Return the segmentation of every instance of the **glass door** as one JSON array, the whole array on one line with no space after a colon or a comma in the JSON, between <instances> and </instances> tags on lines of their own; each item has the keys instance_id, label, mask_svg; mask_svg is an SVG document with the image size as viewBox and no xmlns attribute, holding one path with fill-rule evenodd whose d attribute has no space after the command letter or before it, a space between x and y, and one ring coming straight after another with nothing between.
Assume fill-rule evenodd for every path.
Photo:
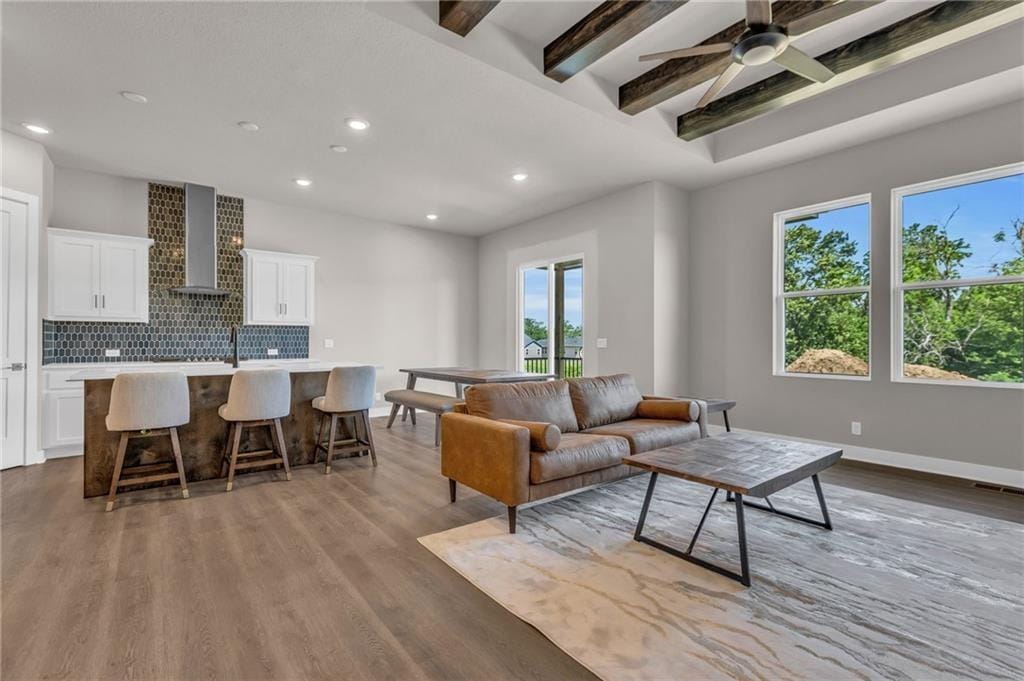
<instances>
[{"instance_id":1,"label":"glass door","mask_svg":"<svg viewBox=\"0 0 1024 681\"><path fill-rule=\"evenodd\" d=\"M581 258L555 261L524 267L519 270L519 296L517 330L519 370L539 374L554 374L562 378L583 376L583 263Z\"/></svg>"}]
</instances>

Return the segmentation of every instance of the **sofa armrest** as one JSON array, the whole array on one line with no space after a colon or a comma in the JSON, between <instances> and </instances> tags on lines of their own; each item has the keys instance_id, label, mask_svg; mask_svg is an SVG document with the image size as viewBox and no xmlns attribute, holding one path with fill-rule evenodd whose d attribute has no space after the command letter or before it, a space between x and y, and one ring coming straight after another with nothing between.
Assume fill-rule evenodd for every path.
<instances>
[{"instance_id":1,"label":"sofa armrest","mask_svg":"<svg viewBox=\"0 0 1024 681\"><path fill-rule=\"evenodd\" d=\"M509 506L516 506L529 500L530 432L528 428L465 414L448 413L441 415L442 444L441 449L441 475L464 484Z\"/></svg>"},{"instance_id":2,"label":"sofa armrest","mask_svg":"<svg viewBox=\"0 0 1024 681\"><path fill-rule=\"evenodd\" d=\"M708 437L707 424L707 403L703 400L691 398L678 398L658 396L642 395L643 400L658 401L665 400L686 401L697 405L699 412L696 421L699 426L701 437L704 438Z\"/></svg>"}]
</instances>

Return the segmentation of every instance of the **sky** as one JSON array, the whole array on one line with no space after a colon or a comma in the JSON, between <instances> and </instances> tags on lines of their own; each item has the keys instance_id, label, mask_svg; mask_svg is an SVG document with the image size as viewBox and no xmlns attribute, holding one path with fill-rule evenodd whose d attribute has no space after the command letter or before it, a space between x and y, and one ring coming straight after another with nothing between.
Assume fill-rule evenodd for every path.
<instances>
[{"instance_id":1,"label":"sky","mask_svg":"<svg viewBox=\"0 0 1024 681\"><path fill-rule=\"evenodd\" d=\"M951 238L962 238L970 244L972 256L963 262L960 277L965 278L991 275L990 267L1014 257L1011 228L1013 220L1024 218L1024 174L906 196L903 203L903 226L918 223L944 225L951 214L960 206L946 230ZM819 214L817 218L788 221L794 224L805 223L823 231L835 229L846 230L858 245L858 260L869 248L869 213L867 203ZM1007 241L1001 244L993 241L993 235L1001 230L1006 231Z\"/></svg>"},{"instance_id":2,"label":"sky","mask_svg":"<svg viewBox=\"0 0 1024 681\"><path fill-rule=\"evenodd\" d=\"M524 306L525 316L546 323L548 312L548 282L546 269L529 269L524 272ZM565 272L565 300L564 307L566 320L571 324L577 326L582 326L582 290L583 268L578 268Z\"/></svg>"}]
</instances>

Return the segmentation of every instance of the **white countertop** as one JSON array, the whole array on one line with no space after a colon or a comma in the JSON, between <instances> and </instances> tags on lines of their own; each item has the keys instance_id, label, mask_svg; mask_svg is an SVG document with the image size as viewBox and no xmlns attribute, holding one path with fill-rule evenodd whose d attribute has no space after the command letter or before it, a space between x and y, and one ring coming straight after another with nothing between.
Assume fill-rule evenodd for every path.
<instances>
[{"instance_id":1,"label":"white countertop","mask_svg":"<svg viewBox=\"0 0 1024 681\"><path fill-rule=\"evenodd\" d=\"M155 371L171 371L180 372L188 376L232 375L240 369L282 368L292 373L307 372L328 371L337 366L359 366L367 364L359 362L305 359L282 359L280 360L242 360L238 369L225 362L154 362L96 363L89 365L48 365L43 369L65 369L80 368L80 370L68 377L67 381L77 381L111 379L121 373ZM378 371L384 367L376 365Z\"/></svg>"}]
</instances>

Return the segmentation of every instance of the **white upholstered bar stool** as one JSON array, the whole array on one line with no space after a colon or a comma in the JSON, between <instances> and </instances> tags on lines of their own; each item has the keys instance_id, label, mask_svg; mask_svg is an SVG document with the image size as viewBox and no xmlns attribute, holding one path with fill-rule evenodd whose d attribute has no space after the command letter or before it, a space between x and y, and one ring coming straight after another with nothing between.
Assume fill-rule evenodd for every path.
<instances>
[{"instance_id":1,"label":"white upholstered bar stool","mask_svg":"<svg viewBox=\"0 0 1024 681\"><path fill-rule=\"evenodd\" d=\"M190 407L188 383L184 374L175 372L120 373L115 377L111 391L109 411L105 421L108 431L120 431L120 438L105 511L113 510L119 487L178 479L183 499L189 497L178 436L177 427L190 421ZM153 463L123 468L129 438L170 435L174 461Z\"/></svg>"},{"instance_id":2,"label":"white upholstered bar stool","mask_svg":"<svg viewBox=\"0 0 1024 681\"><path fill-rule=\"evenodd\" d=\"M330 372L324 396L314 398L311 405L321 412L314 451L314 464L320 449L326 453L325 474L330 474L334 455L340 453L369 451L373 466L378 465L368 413L374 402L376 371L374 366L334 367ZM353 418L352 438L336 440L339 419ZM324 430L329 421L328 440L323 442Z\"/></svg>"},{"instance_id":3,"label":"white upholstered bar stool","mask_svg":"<svg viewBox=\"0 0 1024 681\"><path fill-rule=\"evenodd\" d=\"M281 418L288 416L291 410L290 376L287 371L280 369L261 369L257 370L239 370L232 376L227 403L219 407L218 413L228 424L228 435L223 452L222 465L222 475L227 474L226 492L232 490L236 471L279 464L283 465L287 481L292 478L281 422ZM246 452L239 452L243 428L268 427L270 431L271 448Z\"/></svg>"}]
</instances>

